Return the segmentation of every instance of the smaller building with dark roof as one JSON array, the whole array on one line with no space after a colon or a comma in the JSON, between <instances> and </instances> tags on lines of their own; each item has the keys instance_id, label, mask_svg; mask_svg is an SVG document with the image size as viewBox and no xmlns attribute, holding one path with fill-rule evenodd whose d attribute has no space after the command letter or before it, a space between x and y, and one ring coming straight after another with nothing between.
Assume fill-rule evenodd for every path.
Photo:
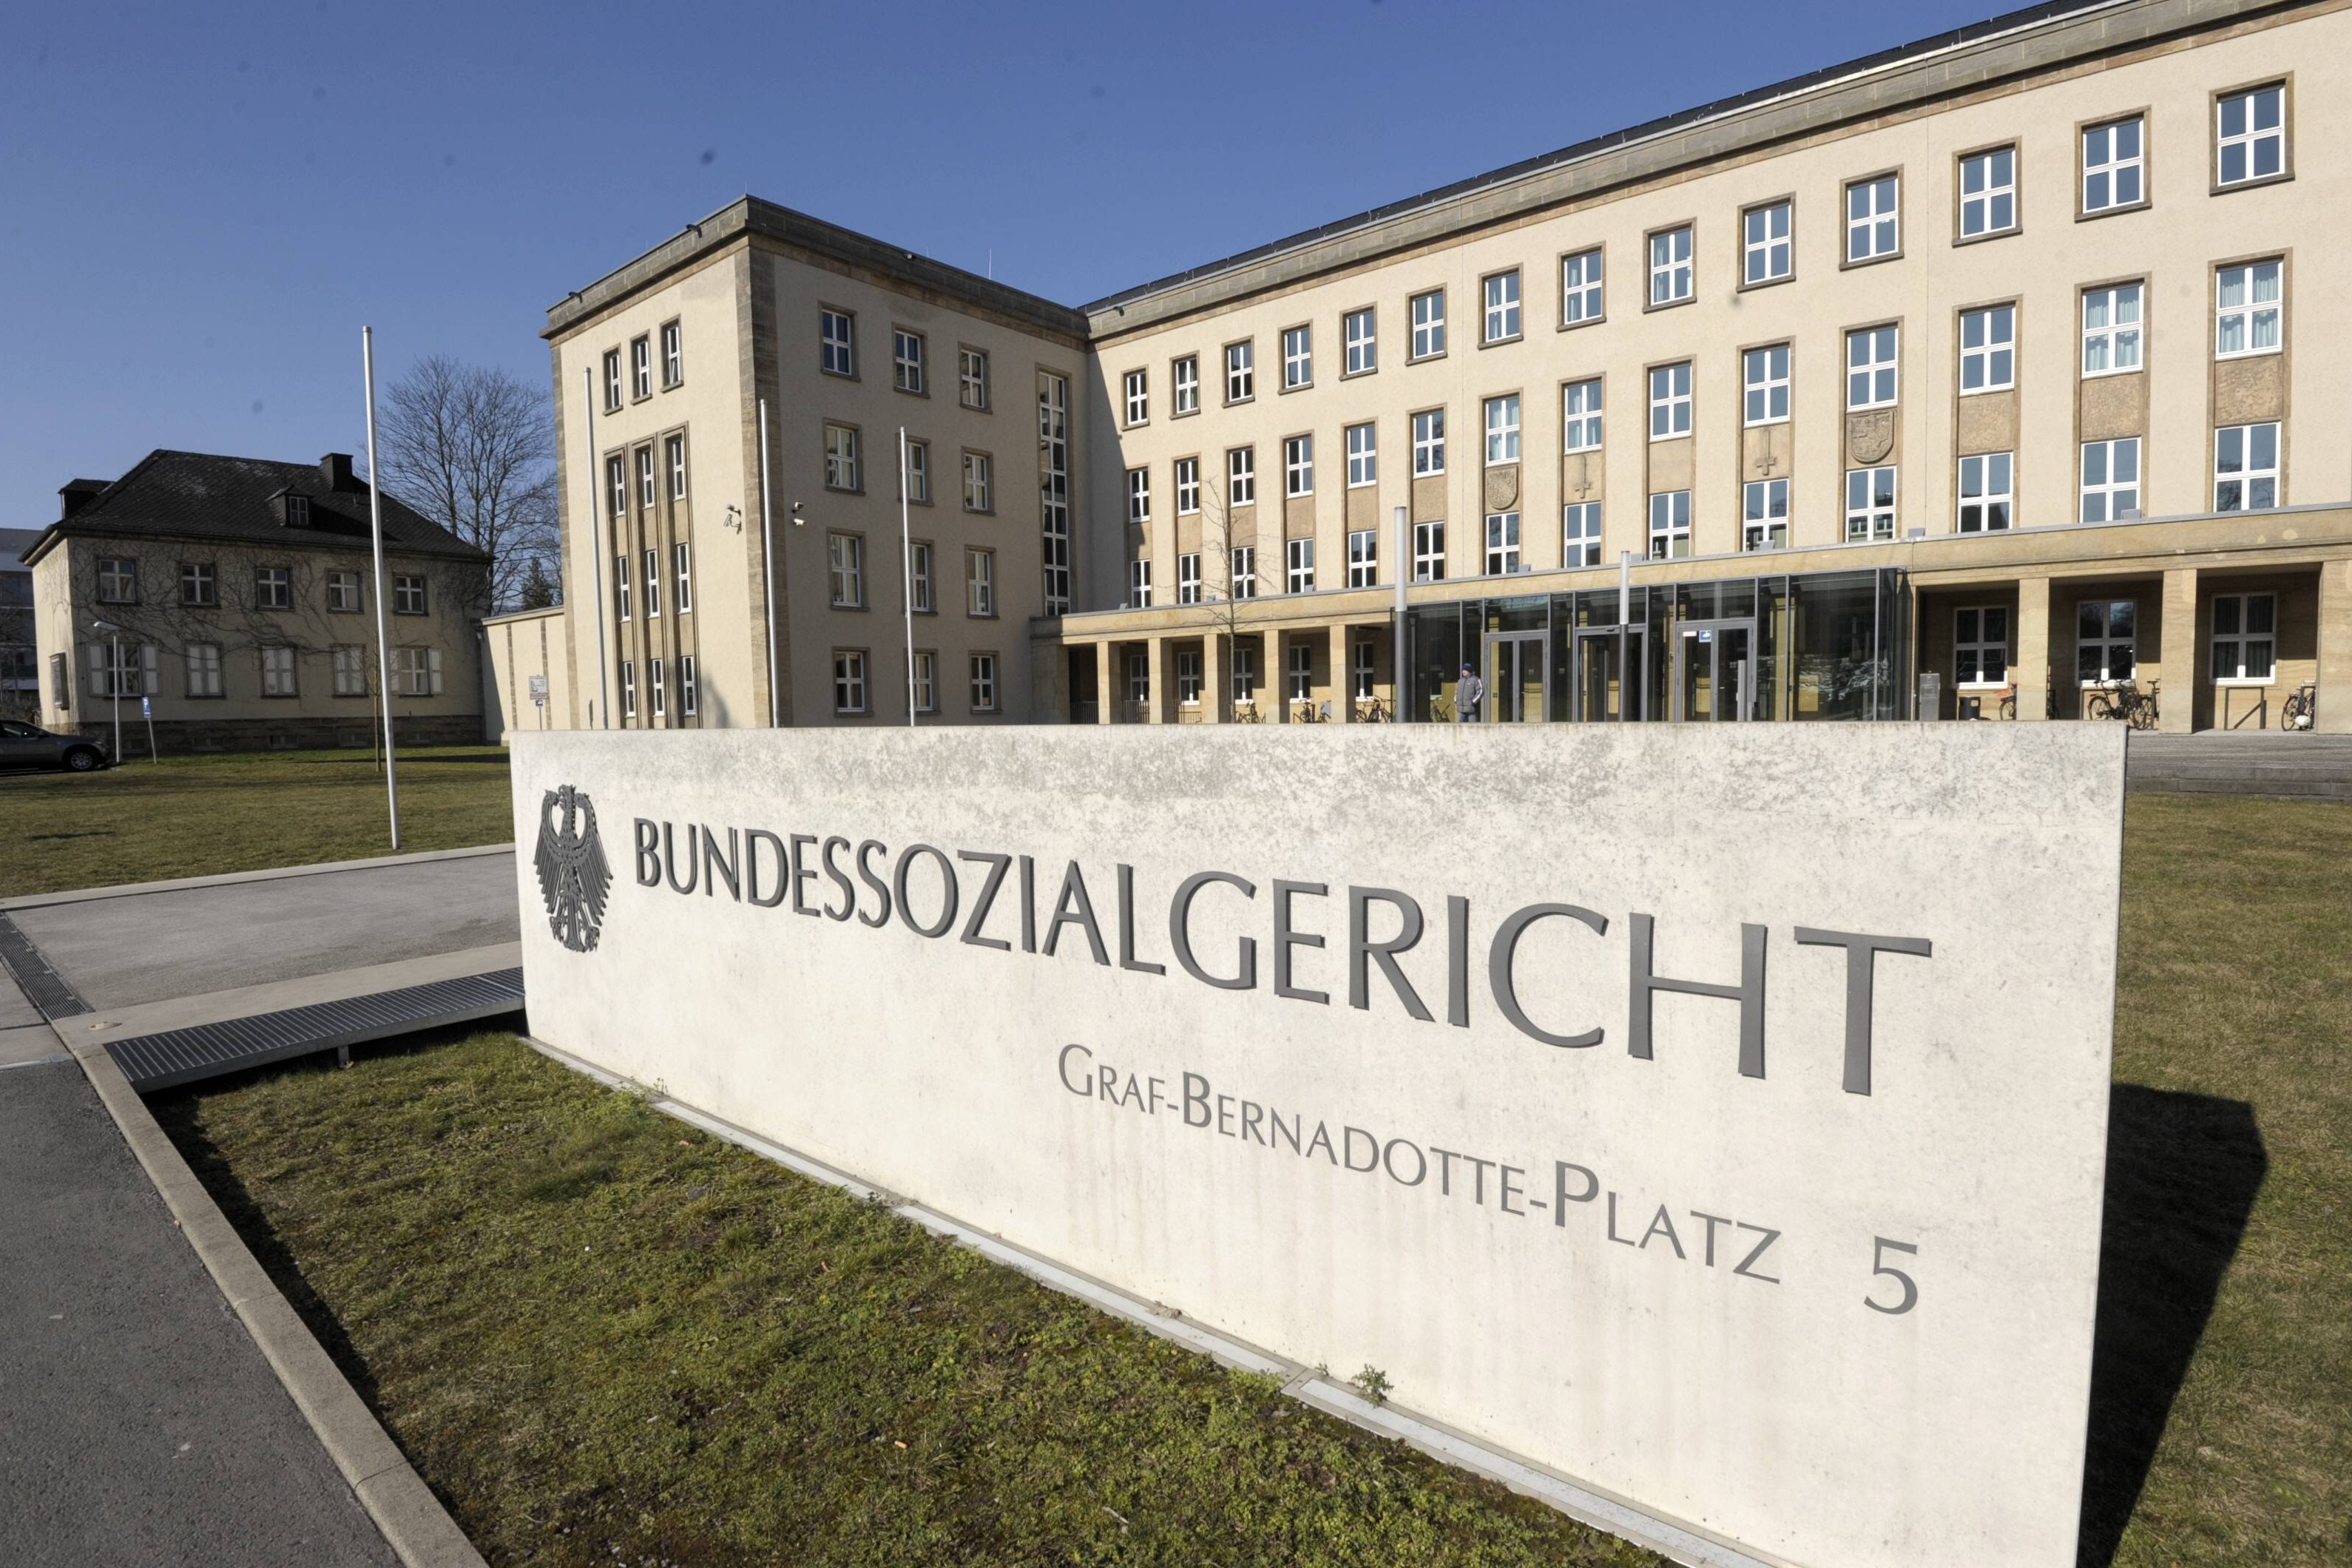
<instances>
[{"instance_id":1,"label":"smaller building with dark roof","mask_svg":"<svg viewBox=\"0 0 2352 1568\"><path fill-rule=\"evenodd\" d=\"M155 747L165 752L366 745L382 720L369 487L346 454L329 453L313 465L158 449L114 481L76 479L60 488L61 515L22 551L33 578L33 621L40 678L38 721L51 730L110 736L120 710L126 752L136 755L147 738L140 699L151 705ZM479 622L489 607L489 556L388 493L381 496L391 700L403 743L470 743L483 739Z\"/></svg>"}]
</instances>

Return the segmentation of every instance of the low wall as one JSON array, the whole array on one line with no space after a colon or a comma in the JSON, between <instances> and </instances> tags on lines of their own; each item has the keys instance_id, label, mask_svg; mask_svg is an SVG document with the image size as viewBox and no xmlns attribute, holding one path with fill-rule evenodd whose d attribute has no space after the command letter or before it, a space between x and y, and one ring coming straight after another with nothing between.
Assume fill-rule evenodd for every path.
<instances>
[{"instance_id":1,"label":"low wall","mask_svg":"<svg viewBox=\"0 0 2352 1568\"><path fill-rule=\"evenodd\" d=\"M348 718L317 717L215 721L155 721L152 740L158 755L217 752L247 752L373 747L381 739L381 720L362 714ZM480 714L401 717L395 721L395 738L400 747L474 745L485 742L484 721ZM127 760L148 755L149 726L132 710L121 721L121 745ZM58 728L60 733L77 733L111 749L115 729L110 722L104 721Z\"/></svg>"},{"instance_id":2,"label":"low wall","mask_svg":"<svg viewBox=\"0 0 2352 1568\"><path fill-rule=\"evenodd\" d=\"M1409 727L519 734L513 763L531 1028L551 1045L1303 1363L1381 1370L1401 1405L1764 1557L1811 1564L2073 1564L2075 1553L2100 1223L2123 806L2120 727L1990 725Z\"/></svg>"}]
</instances>

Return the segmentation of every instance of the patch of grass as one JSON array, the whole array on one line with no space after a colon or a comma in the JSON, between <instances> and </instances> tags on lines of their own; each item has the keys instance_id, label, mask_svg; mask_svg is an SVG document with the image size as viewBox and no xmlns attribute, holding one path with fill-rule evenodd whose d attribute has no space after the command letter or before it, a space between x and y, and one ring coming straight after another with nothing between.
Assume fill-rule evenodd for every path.
<instances>
[{"instance_id":1,"label":"patch of grass","mask_svg":"<svg viewBox=\"0 0 2352 1568\"><path fill-rule=\"evenodd\" d=\"M175 757L133 762L92 774L0 773L0 842L12 847L0 860L0 896L191 877L390 854L383 778L370 752L357 749ZM453 848L508 841L512 836L509 771L502 747L404 749L399 759L404 851Z\"/></svg>"},{"instance_id":2,"label":"patch of grass","mask_svg":"<svg viewBox=\"0 0 2352 1568\"><path fill-rule=\"evenodd\" d=\"M1271 1379L1223 1370L860 1201L714 1140L540 1058L509 1035L487 1035L361 1060L350 1070L299 1068L156 1102L159 1115L236 1225L492 1563L837 1565L963 1563L1633 1565L1658 1560L1549 1509L1288 1401Z\"/></svg>"}]
</instances>

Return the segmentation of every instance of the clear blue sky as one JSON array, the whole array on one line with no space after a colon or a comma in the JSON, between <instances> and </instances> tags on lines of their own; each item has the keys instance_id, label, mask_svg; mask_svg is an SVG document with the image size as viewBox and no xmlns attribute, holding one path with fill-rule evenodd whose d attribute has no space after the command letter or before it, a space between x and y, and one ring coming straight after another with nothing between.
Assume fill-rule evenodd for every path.
<instances>
[{"instance_id":1,"label":"clear blue sky","mask_svg":"<svg viewBox=\"0 0 2352 1568\"><path fill-rule=\"evenodd\" d=\"M111 5L26 4L0 51L0 527L46 524L68 477L113 478L155 446L310 461L325 449L363 451L358 328L376 327L380 379L436 351L547 379L545 307L747 190L961 265L1071 304L1601 132L1980 18L1995 7L1950 0L1620 5L1355 0L1351 4L1004 5L518 5L496 0Z\"/></svg>"}]
</instances>

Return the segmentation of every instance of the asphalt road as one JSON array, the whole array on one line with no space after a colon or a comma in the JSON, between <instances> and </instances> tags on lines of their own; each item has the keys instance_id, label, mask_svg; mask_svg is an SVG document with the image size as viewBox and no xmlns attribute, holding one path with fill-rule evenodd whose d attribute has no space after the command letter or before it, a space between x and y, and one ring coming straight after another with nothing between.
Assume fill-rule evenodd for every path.
<instances>
[{"instance_id":1,"label":"asphalt road","mask_svg":"<svg viewBox=\"0 0 2352 1568\"><path fill-rule=\"evenodd\" d=\"M109 1564L110 1568L318 1568L319 1564L395 1564L392 1553L172 1218L74 1062L0 1069L0 1561L30 1565Z\"/></svg>"},{"instance_id":2,"label":"asphalt road","mask_svg":"<svg viewBox=\"0 0 2352 1568\"><path fill-rule=\"evenodd\" d=\"M516 867L512 851L17 909L11 917L51 964L96 1009L121 1007L512 942L519 938Z\"/></svg>"}]
</instances>

